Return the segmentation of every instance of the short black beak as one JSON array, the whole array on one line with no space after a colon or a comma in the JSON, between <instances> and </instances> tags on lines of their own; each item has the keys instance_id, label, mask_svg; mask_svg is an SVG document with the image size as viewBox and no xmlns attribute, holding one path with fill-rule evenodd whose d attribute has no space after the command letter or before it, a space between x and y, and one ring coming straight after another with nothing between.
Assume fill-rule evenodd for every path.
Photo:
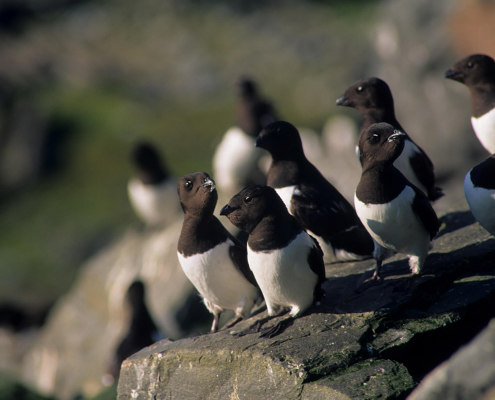
<instances>
[{"instance_id":1,"label":"short black beak","mask_svg":"<svg viewBox=\"0 0 495 400\"><path fill-rule=\"evenodd\" d=\"M336 101L336 105L341 106L348 106L349 104L349 100L344 96L340 96Z\"/></svg>"},{"instance_id":2,"label":"short black beak","mask_svg":"<svg viewBox=\"0 0 495 400\"><path fill-rule=\"evenodd\" d=\"M258 147L264 148L263 147L263 145L264 141L262 135L261 137L261 133L264 131L262 130L258 135L256 138L255 142L255 146Z\"/></svg>"},{"instance_id":3,"label":"short black beak","mask_svg":"<svg viewBox=\"0 0 495 400\"><path fill-rule=\"evenodd\" d=\"M457 81L462 82L463 78L463 74L459 72L455 71L451 69L448 69L445 73L445 78Z\"/></svg>"},{"instance_id":4,"label":"short black beak","mask_svg":"<svg viewBox=\"0 0 495 400\"><path fill-rule=\"evenodd\" d=\"M227 204L221 209L220 214L220 215L224 216L228 216L234 209Z\"/></svg>"}]
</instances>

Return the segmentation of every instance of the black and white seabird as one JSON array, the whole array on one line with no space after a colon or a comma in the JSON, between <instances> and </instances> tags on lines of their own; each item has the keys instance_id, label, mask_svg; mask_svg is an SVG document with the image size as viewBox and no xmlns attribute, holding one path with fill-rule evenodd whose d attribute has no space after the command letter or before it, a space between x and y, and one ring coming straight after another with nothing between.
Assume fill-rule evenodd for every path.
<instances>
[{"instance_id":1,"label":"black and white seabird","mask_svg":"<svg viewBox=\"0 0 495 400\"><path fill-rule=\"evenodd\" d=\"M443 196L442 190L435 186L435 181L434 168L433 164L427 155L410 137L402 127L396 118L395 113L393 96L387 83L379 78L372 77L357 82L345 90L345 94L336 100L336 105L351 107L357 109L364 117L360 132L360 142L368 127L374 123L383 122L389 123L395 128L406 134L405 138L404 149L393 164L405 175L407 179L419 188L427 195L431 202Z\"/></svg>"},{"instance_id":2,"label":"black and white seabird","mask_svg":"<svg viewBox=\"0 0 495 400\"><path fill-rule=\"evenodd\" d=\"M383 248L408 255L410 268L413 274L419 274L424 263L431 245L431 241L438 231L439 223L437 216L425 194L407 180L405 176L394 166L394 162L403 150L406 135L387 123L372 124L365 132L360 145L360 154L362 166L362 174L356 190L354 199L356 212L366 228L379 246L375 246L376 269L371 279L375 280L379 278L380 270L383 259Z\"/></svg>"},{"instance_id":3,"label":"black and white seabird","mask_svg":"<svg viewBox=\"0 0 495 400\"><path fill-rule=\"evenodd\" d=\"M135 145L132 152L132 161L136 170L136 175L129 180L128 185L128 195L132 206L137 215L149 226L159 226L168 224L176 220L180 211L177 199L177 182L168 172L156 147L150 143L146 142L140 142Z\"/></svg>"},{"instance_id":4,"label":"black and white seabird","mask_svg":"<svg viewBox=\"0 0 495 400\"><path fill-rule=\"evenodd\" d=\"M468 87L470 94L471 118L471 123L477 137L484 148L491 154L495 153L495 61L490 56L482 54L473 54L459 61L445 73L445 77L462 83Z\"/></svg>"},{"instance_id":5,"label":"black and white seabird","mask_svg":"<svg viewBox=\"0 0 495 400\"><path fill-rule=\"evenodd\" d=\"M466 174L464 182L464 192L471 211L478 222L489 232L495 236L495 154L494 154L474 167Z\"/></svg>"},{"instance_id":6,"label":"black and white seabird","mask_svg":"<svg viewBox=\"0 0 495 400\"><path fill-rule=\"evenodd\" d=\"M230 327L241 319L247 317L255 304L260 300L260 293L247 261L247 248L231 235L213 214L218 197L214 181L205 172L198 172L183 176L178 183L178 191L180 202L184 212L184 220L178 243L178 257L183 271L201 295L207 308L215 316L210 331L214 332L218 330L219 317L223 310L234 310L236 317L225 326Z\"/></svg>"},{"instance_id":7,"label":"black and white seabird","mask_svg":"<svg viewBox=\"0 0 495 400\"><path fill-rule=\"evenodd\" d=\"M259 183L264 183L265 177L258 165L263 152L255 148L254 142L257 135L265 125L278 119L276 111L272 104L259 93L256 83L251 78L243 77L238 83L238 100L236 106L236 124L227 130L217 148L213 157L213 170L217 185L220 191L229 193L232 195L248 184Z\"/></svg>"},{"instance_id":8,"label":"black and white seabird","mask_svg":"<svg viewBox=\"0 0 495 400\"><path fill-rule=\"evenodd\" d=\"M290 317L297 317L306 310L323 295L321 286L325 279L325 271L322 252L317 241L301 228L297 221L288 212L285 205L272 187L255 185L245 188L235 195L221 211L221 215L225 215L235 226L249 234L247 243L248 259L249 265L264 296L269 316L275 316L282 308L290 308Z\"/></svg>"},{"instance_id":9,"label":"black and white seabird","mask_svg":"<svg viewBox=\"0 0 495 400\"><path fill-rule=\"evenodd\" d=\"M288 210L292 214L302 227L318 239L327 259L333 257L340 260L359 259L371 257L373 250L373 241L360 221L353 207L338 191L318 170L305 156L298 130L292 124L282 121L278 121L270 124L261 131L256 140L256 145L269 151L272 157L272 163L269 169L267 179L267 185L273 187L282 199Z\"/></svg>"}]
</instances>

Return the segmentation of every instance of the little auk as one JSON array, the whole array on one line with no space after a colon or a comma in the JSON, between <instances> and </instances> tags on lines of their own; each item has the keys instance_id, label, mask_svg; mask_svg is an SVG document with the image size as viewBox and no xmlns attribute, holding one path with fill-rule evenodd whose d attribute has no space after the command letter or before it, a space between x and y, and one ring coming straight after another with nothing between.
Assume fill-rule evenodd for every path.
<instances>
[{"instance_id":1,"label":"little auk","mask_svg":"<svg viewBox=\"0 0 495 400\"><path fill-rule=\"evenodd\" d=\"M235 316L225 327L230 327L243 318L247 317L255 304L260 301L260 293L253 275L248 265L246 247L230 234L218 219L213 215L218 196L213 179L206 172L197 172L186 175L179 179L178 186L178 193L181 205L184 212L184 219L178 243L178 259L185 274L203 298L205 306L214 316L210 332L217 332L221 312L225 310L231 310L235 311Z\"/></svg>"},{"instance_id":2,"label":"little auk","mask_svg":"<svg viewBox=\"0 0 495 400\"><path fill-rule=\"evenodd\" d=\"M372 257L373 241L357 216L353 207L341 194L319 171L305 156L298 130L290 123L283 121L278 121L268 125L261 131L256 140L256 145L269 151L272 157L272 162L267 175L267 185L273 187L282 199L288 210L292 214L302 227L318 239L327 259L333 257L339 260L360 259Z\"/></svg>"},{"instance_id":3,"label":"little auk","mask_svg":"<svg viewBox=\"0 0 495 400\"><path fill-rule=\"evenodd\" d=\"M163 226L177 220L177 216L180 211L176 192L177 182L169 173L156 147L152 144L148 142L139 142L134 147L132 151L132 161L135 168L135 176L130 179L128 183L128 194L131 205L138 216L144 222L149 226Z\"/></svg>"},{"instance_id":4,"label":"little auk","mask_svg":"<svg viewBox=\"0 0 495 400\"><path fill-rule=\"evenodd\" d=\"M247 244L248 259L249 265L263 294L266 304L269 316L274 316L285 307L290 309L289 318L297 317L310 307L314 302L322 297L323 293L321 286L325 279L325 270L323 260L323 254L317 241L301 228L296 219L289 214L285 205L272 187L255 185L247 187L234 196L221 211L221 215L225 216L236 226L249 234Z\"/></svg>"},{"instance_id":5,"label":"little auk","mask_svg":"<svg viewBox=\"0 0 495 400\"><path fill-rule=\"evenodd\" d=\"M236 120L235 125L227 130L217 147L213 157L213 170L219 190L223 192L229 193L229 197L248 184L265 183L265 176L258 165L263 152L255 148L254 141L257 135L265 125L278 119L276 116L277 112L271 103L260 94L256 84L252 79L243 76L238 83L238 101L236 105Z\"/></svg>"},{"instance_id":6,"label":"little auk","mask_svg":"<svg viewBox=\"0 0 495 400\"><path fill-rule=\"evenodd\" d=\"M371 280L378 280L383 259L383 248L408 255L410 268L413 274L419 274L424 263L431 245L431 241L439 229L439 222L435 212L425 194L406 179L404 175L394 166L394 162L403 150L406 135L387 123L372 124L364 133L360 145L360 153L362 165L362 174L356 189L354 200L357 214L376 243L374 256L376 261L376 268Z\"/></svg>"}]
</instances>

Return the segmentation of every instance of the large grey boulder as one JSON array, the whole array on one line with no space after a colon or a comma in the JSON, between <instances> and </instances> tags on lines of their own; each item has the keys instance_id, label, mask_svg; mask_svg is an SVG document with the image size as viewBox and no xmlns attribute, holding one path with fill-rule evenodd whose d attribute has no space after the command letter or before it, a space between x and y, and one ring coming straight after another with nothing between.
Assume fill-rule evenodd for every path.
<instances>
[{"instance_id":1,"label":"large grey boulder","mask_svg":"<svg viewBox=\"0 0 495 400\"><path fill-rule=\"evenodd\" d=\"M306 315L297 319L278 335L272 338L262 338L252 327L255 322L266 317L266 311L238 324L229 330L176 341L165 340L142 350L123 362L118 390L118 400L168 398L229 399L403 399L426 374L479 331L493 315L493 303L495 299L495 240L475 222L469 212L462 210L447 214L442 220L443 226L421 276L414 280L410 280L406 258L398 255L387 261L383 270L385 278L382 284L361 290L363 279L373 266L372 260L354 263L335 263L327 266L326 299ZM269 327L283 316L265 323Z\"/></svg>"}]
</instances>

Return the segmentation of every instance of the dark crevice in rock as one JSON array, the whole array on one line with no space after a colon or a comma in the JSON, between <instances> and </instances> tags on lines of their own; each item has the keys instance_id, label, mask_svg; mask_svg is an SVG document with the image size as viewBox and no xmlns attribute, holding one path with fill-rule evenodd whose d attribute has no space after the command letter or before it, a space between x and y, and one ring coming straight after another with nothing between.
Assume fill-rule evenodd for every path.
<instances>
[{"instance_id":1,"label":"dark crevice in rock","mask_svg":"<svg viewBox=\"0 0 495 400\"><path fill-rule=\"evenodd\" d=\"M422 378L462 346L468 342L482 330L495 315L492 305L495 304L495 292L492 295L478 302L471 304L468 309L456 318L456 321L440 328L416 334L413 338L403 345L389 348L379 354L382 358L395 360L406 366L414 379L419 382Z\"/></svg>"}]
</instances>

